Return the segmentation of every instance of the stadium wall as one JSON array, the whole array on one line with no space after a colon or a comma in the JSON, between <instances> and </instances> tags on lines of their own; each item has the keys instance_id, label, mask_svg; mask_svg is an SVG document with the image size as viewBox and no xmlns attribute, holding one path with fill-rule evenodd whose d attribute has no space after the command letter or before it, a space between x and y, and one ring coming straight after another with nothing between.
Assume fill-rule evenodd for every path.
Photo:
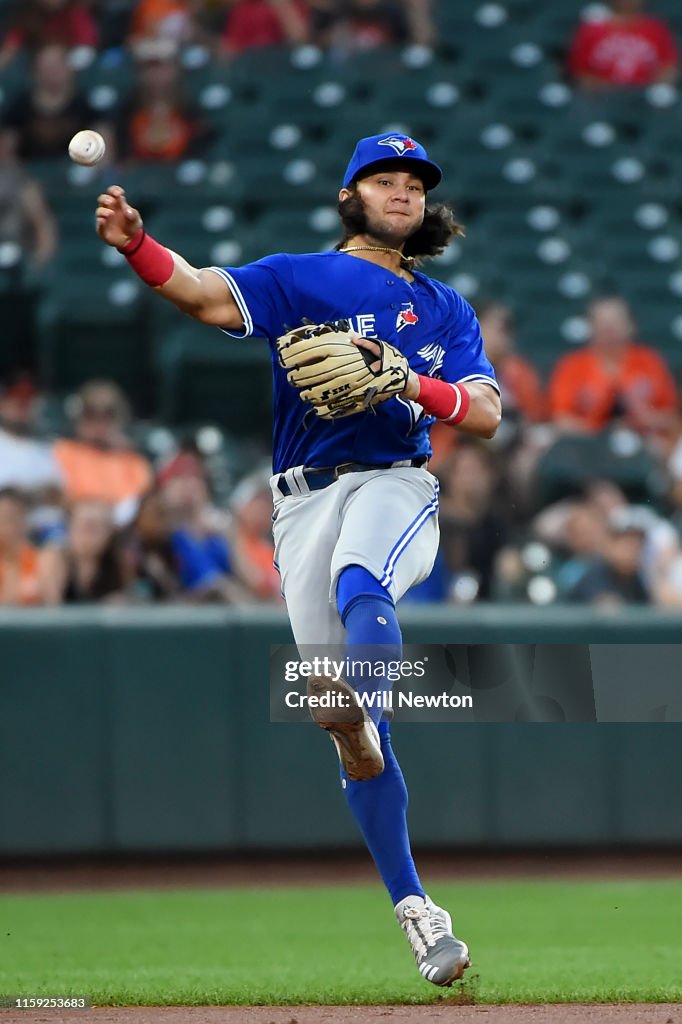
<instances>
[{"instance_id":1,"label":"stadium wall","mask_svg":"<svg viewBox=\"0 0 682 1024\"><path fill-rule=\"evenodd\" d=\"M288 624L280 612L237 608L96 609L3 611L0 633L3 667L0 679L0 856L270 850L314 847L348 849L361 846L341 795L330 745L307 724L276 725L269 722L268 663L270 643L291 643ZM682 776L682 727L678 724L525 723L403 724L394 728L394 742L412 790L411 823L415 845L512 847L533 845L680 844L679 781ZM407 641L423 643L677 643L680 622L645 610L601 618L591 609L478 608L413 610L402 615Z\"/></svg>"}]
</instances>

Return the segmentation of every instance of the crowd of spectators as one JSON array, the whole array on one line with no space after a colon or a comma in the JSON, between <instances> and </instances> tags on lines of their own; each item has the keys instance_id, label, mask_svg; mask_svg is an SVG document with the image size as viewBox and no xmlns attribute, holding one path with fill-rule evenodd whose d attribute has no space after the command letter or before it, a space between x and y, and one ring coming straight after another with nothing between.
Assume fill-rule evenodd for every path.
<instances>
[{"instance_id":1,"label":"crowd of spectators","mask_svg":"<svg viewBox=\"0 0 682 1024\"><path fill-rule=\"evenodd\" d=\"M645 603L682 608L682 415L677 382L661 355L641 338L629 307L620 296L604 296L585 309L590 340L558 360L546 382L527 358L510 309L495 299L477 306L487 350L496 370L503 396L504 422L495 441L483 445L439 424L434 428L432 469L440 478L442 543L432 576L409 595L407 601L560 601L609 605ZM41 395L29 381L8 376L0 386L0 605L31 605L85 602L281 602L272 546L267 460L242 478L227 500L218 496L207 460L192 443L154 460L134 447L131 409L119 388L110 381L88 381L71 408L71 429L44 437L40 427ZM42 267L54 257L58 242L57 224L28 169L30 162L62 158L69 138L80 128L95 127L106 135L111 161L172 161L199 153L211 140L211 126L185 92L181 48L198 44L225 62L252 48L313 43L337 61L387 45L437 46L435 0L28 0L16 0L0 30L0 71L23 59L28 67L25 89L4 109L0 129L0 244L17 248L27 265ZM662 20L645 12L643 0L612 0L610 15L582 22L566 45L565 74L587 93L675 80L679 68L673 35ZM134 86L106 121L78 88L74 47L134 64Z\"/></svg>"},{"instance_id":2,"label":"crowd of spectators","mask_svg":"<svg viewBox=\"0 0 682 1024\"><path fill-rule=\"evenodd\" d=\"M111 165L129 161L171 161L203 154L215 133L187 91L182 49L196 43L209 55L226 62L248 50L283 45L313 44L337 64L350 57L390 45L438 48L435 0L136 0L19 0L5 9L4 24L0 21L0 72L22 56L28 64L26 85L3 110L1 124L17 160L62 158L69 140L77 130L87 127L98 129L107 139L107 160ZM565 74L588 93L676 80L679 54L671 31L664 21L644 11L644 0L611 0L611 14L581 22L572 40L566 39ZM74 69L96 56L110 67L126 59L132 63L129 89L106 114L91 108Z\"/></svg>"},{"instance_id":3,"label":"crowd of spectators","mask_svg":"<svg viewBox=\"0 0 682 1024\"><path fill-rule=\"evenodd\" d=\"M180 445L156 466L133 446L129 436L130 410L124 395L112 381L92 380L81 388L71 408L71 434L46 440L39 437L40 397L24 379L4 388L0 396L0 605L47 605L89 602L142 603L153 601L233 602L280 602L279 581L273 562L269 473L259 468L244 477L226 505L216 504L206 463L196 447Z\"/></svg>"},{"instance_id":4,"label":"crowd of spectators","mask_svg":"<svg viewBox=\"0 0 682 1024\"><path fill-rule=\"evenodd\" d=\"M346 55L369 50L383 45L413 42L428 45L434 40L432 0L101 0L97 4L84 0L18 0L10 10L0 50L0 66L7 63L21 50L32 54L48 44L105 50L129 46L151 39L163 39L179 45L201 43L227 58L250 48L274 45L311 43Z\"/></svg>"},{"instance_id":5,"label":"crowd of spectators","mask_svg":"<svg viewBox=\"0 0 682 1024\"><path fill-rule=\"evenodd\" d=\"M0 23L0 72L22 57L28 62L27 85L2 112L2 126L11 138L14 151L21 160L63 158L70 137L85 126L100 131L107 140L107 161L170 161L200 155L213 134L185 88L182 48L195 42L216 59L226 61L252 48L313 43L339 60L385 45L416 43L428 45L435 37L430 0L222 0L216 4L206 0L110 0L96 4L74 0L20 0L7 11L4 25ZM75 69L96 56L112 65L127 58L133 63L131 89L105 117L91 107L79 87Z\"/></svg>"},{"instance_id":6,"label":"crowd of spectators","mask_svg":"<svg viewBox=\"0 0 682 1024\"><path fill-rule=\"evenodd\" d=\"M431 468L441 480L441 547L432 576L408 595L407 601L531 600L539 604L558 601L609 606L648 603L664 607L682 607L682 454L682 416L677 381L659 353L639 340L636 323L626 302L619 296L604 296L588 306L589 339L584 346L559 358L545 388L533 366L516 351L512 312L499 303L483 303L478 310L484 337L502 389L504 423L493 443L474 442L439 424L434 427Z\"/></svg>"},{"instance_id":7,"label":"crowd of spectators","mask_svg":"<svg viewBox=\"0 0 682 1024\"><path fill-rule=\"evenodd\" d=\"M187 91L182 48L198 43L205 53L226 62L248 50L283 45L313 44L337 64L347 58L393 44L437 48L441 41L436 30L436 0L97 0L18 0L5 5L0 27L0 72L23 59L25 87L5 103L0 122L3 164L14 164L13 178L22 161L62 159L71 136L86 126L100 131L107 140L107 163L118 166L129 162L172 161L202 155L215 137L215 129ZM679 60L673 33L663 20L645 11L645 0L611 0L611 13L582 21L565 47L565 74L588 93L676 80ZM109 66L129 60L128 86L109 110L93 110L76 72L94 58Z\"/></svg>"},{"instance_id":8,"label":"crowd of spectators","mask_svg":"<svg viewBox=\"0 0 682 1024\"><path fill-rule=\"evenodd\" d=\"M226 59L256 47L312 43L340 59L387 45L415 44L428 47L437 45L436 0L97 0L18 0L11 4L0 43L0 69L21 52L32 56L48 45L113 52L158 39L179 47L197 42ZM673 34L664 20L644 11L646 0L610 0L611 12L583 21L567 44L566 72L587 90L646 85L656 82L672 82L678 75L678 53Z\"/></svg>"},{"instance_id":9,"label":"crowd of spectators","mask_svg":"<svg viewBox=\"0 0 682 1024\"><path fill-rule=\"evenodd\" d=\"M492 443L470 439L439 423L434 429L431 468L441 481L441 546L431 577L406 597L410 602L558 601L609 606L648 603L671 608L682 607L682 416L676 382L660 355L639 340L633 316L622 297L606 296L589 307L590 339L582 350L559 358L545 390L532 366L515 351L515 333L510 311L498 303L481 304L479 313L499 375L505 410L504 428ZM0 605L28 605L85 602L280 602L279 580L273 565L268 453L263 451L263 465L243 474L227 498L217 499L210 466L195 444L178 441L174 449L155 459L134 448L130 407L119 387L106 379L87 382L70 405L70 429L48 439L40 436L41 395L23 378L0 392ZM570 473L551 487L553 459L577 444ZM623 455L644 459L637 471L619 476Z\"/></svg>"}]
</instances>

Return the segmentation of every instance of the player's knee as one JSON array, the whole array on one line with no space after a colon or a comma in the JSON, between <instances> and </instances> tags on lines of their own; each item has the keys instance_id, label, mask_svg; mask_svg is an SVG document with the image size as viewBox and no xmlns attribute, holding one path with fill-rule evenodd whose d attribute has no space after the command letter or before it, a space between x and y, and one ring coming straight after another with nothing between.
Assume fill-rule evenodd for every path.
<instances>
[{"instance_id":1,"label":"player's knee","mask_svg":"<svg viewBox=\"0 0 682 1024\"><path fill-rule=\"evenodd\" d=\"M361 565L351 565L344 568L339 575L336 592L337 607L342 620L348 613L352 605L360 598L366 597L382 601L393 607L394 603L390 595L371 572Z\"/></svg>"}]
</instances>

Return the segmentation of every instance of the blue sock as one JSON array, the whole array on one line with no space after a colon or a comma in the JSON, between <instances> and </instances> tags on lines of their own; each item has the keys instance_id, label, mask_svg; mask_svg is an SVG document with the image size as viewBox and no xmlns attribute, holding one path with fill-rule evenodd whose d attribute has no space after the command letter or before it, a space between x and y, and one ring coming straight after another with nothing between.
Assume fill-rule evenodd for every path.
<instances>
[{"instance_id":1,"label":"blue sock","mask_svg":"<svg viewBox=\"0 0 682 1024\"><path fill-rule=\"evenodd\" d=\"M346 645L345 656L348 662L372 666L372 674L362 674L361 668L348 673L347 680L357 691L367 693L369 699L365 706L376 725L381 720L384 703L384 695L392 689L391 668L396 669L402 658L402 639L393 601L376 579L364 568L353 565L344 569L340 575L337 587L337 605L346 633Z\"/></svg>"},{"instance_id":2,"label":"blue sock","mask_svg":"<svg viewBox=\"0 0 682 1024\"><path fill-rule=\"evenodd\" d=\"M407 788L399 765L392 749L388 722L380 722L379 729L385 766L383 772L371 780L359 782L350 780L342 770L341 775L346 801L361 831L381 877L388 891L394 906L408 895L425 896L411 853L406 816L408 801Z\"/></svg>"},{"instance_id":3,"label":"blue sock","mask_svg":"<svg viewBox=\"0 0 682 1024\"><path fill-rule=\"evenodd\" d=\"M408 797L405 781L392 749L388 722L380 720L381 708L366 708L378 726L385 766L380 775L368 781L354 782L341 770L342 784L346 801L362 833L382 879L395 905L408 895L425 896L411 854L406 816ZM402 638L393 603L386 591L368 571L358 566L349 566L340 574L337 590L337 606L347 632L347 656L356 660L361 652L375 665L380 661L400 661L402 656ZM364 681L369 688L383 689L382 680ZM358 689L363 688L363 680L348 679Z\"/></svg>"}]
</instances>

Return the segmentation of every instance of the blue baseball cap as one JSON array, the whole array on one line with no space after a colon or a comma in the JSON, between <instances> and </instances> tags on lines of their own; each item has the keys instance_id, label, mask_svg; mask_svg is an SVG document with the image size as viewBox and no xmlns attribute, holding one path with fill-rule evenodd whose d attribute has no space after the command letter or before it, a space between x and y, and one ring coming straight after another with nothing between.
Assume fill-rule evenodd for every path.
<instances>
[{"instance_id":1,"label":"blue baseball cap","mask_svg":"<svg viewBox=\"0 0 682 1024\"><path fill-rule=\"evenodd\" d=\"M345 174L342 186L347 188L360 178L378 172L385 163L403 159L411 165L404 168L421 178L427 191L435 188L442 179L442 172L439 166L428 159L428 155L424 147L408 136L398 133L386 133L364 138L358 142Z\"/></svg>"}]
</instances>

